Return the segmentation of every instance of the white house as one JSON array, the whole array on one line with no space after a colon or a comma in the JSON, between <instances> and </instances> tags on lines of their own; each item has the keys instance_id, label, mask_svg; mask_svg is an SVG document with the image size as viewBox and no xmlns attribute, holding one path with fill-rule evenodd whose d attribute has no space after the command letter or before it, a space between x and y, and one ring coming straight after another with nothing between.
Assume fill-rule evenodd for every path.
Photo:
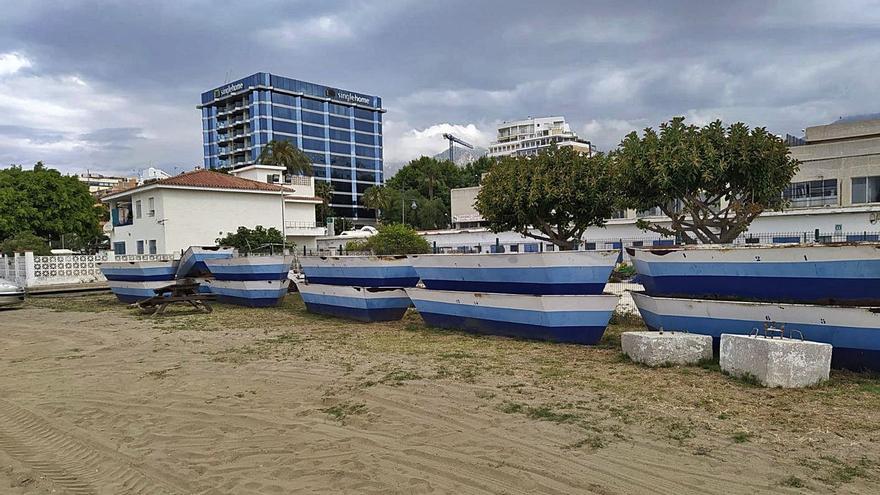
<instances>
[{"instance_id":1,"label":"white house","mask_svg":"<svg viewBox=\"0 0 880 495\"><path fill-rule=\"evenodd\" d=\"M314 195L314 178L297 176L283 186L276 184L284 169L280 167L253 165L227 174L206 170L195 170L157 181L149 181L138 187L107 196L101 200L109 205L112 219L105 226L105 232L110 238L112 248L116 254L162 254L184 250L191 246L214 245L217 239L237 230L239 226L253 228L259 225L284 231L288 243L314 250L316 237L324 235L326 230L316 223L316 206L322 201Z\"/></svg>"}]
</instances>

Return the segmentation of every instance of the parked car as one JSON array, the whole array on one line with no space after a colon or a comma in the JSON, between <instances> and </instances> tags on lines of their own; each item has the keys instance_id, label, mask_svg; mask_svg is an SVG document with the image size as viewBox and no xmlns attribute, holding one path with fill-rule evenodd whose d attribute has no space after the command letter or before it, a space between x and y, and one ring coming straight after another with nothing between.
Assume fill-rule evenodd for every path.
<instances>
[{"instance_id":1,"label":"parked car","mask_svg":"<svg viewBox=\"0 0 880 495\"><path fill-rule=\"evenodd\" d=\"M0 278L0 308L16 307L22 305L25 299L25 293L24 288L6 280Z\"/></svg>"}]
</instances>

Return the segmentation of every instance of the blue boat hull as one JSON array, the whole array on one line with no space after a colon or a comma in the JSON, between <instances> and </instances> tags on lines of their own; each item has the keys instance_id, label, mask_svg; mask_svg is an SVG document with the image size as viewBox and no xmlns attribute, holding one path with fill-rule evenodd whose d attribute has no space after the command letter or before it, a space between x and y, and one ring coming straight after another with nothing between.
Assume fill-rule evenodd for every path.
<instances>
[{"instance_id":1,"label":"blue boat hull","mask_svg":"<svg viewBox=\"0 0 880 495\"><path fill-rule=\"evenodd\" d=\"M505 282L495 281L469 281L442 279L422 279L426 288L434 290L443 290L469 292L493 292L503 291L510 294L533 295L592 295L601 294L605 288L606 282L588 283L542 283L509 281Z\"/></svg>"},{"instance_id":2,"label":"blue boat hull","mask_svg":"<svg viewBox=\"0 0 880 495\"><path fill-rule=\"evenodd\" d=\"M304 304L309 312L314 313L366 322L398 321L403 317L408 307L372 308L368 309L310 302Z\"/></svg>"},{"instance_id":3,"label":"blue boat hull","mask_svg":"<svg viewBox=\"0 0 880 495\"><path fill-rule=\"evenodd\" d=\"M601 339L607 326L585 326L553 327L460 316L449 314L425 312L421 311L419 313L428 325L441 328L461 330L478 334L503 336L534 340L591 345L597 344Z\"/></svg>"},{"instance_id":4,"label":"blue boat hull","mask_svg":"<svg viewBox=\"0 0 880 495\"><path fill-rule=\"evenodd\" d=\"M307 281L312 284L363 287L414 287L419 281L418 275L405 256L340 256L338 257L306 257L300 258L300 264Z\"/></svg>"},{"instance_id":5,"label":"blue boat hull","mask_svg":"<svg viewBox=\"0 0 880 495\"><path fill-rule=\"evenodd\" d=\"M603 335L617 302L617 296L597 295L545 295L541 296L491 293L475 293L451 291L438 291L427 289L406 289L417 309L427 324L442 328L457 329L480 334L507 336L527 339L592 345L598 343Z\"/></svg>"},{"instance_id":6,"label":"blue boat hull","mask_svg":"<svg viewBox=\"0 0 880 495\"><path fill-rule=\"evenodd\" d=\"M880 305L880 252L875 245L807 245L803 246L714 247L682 248L664 250L636 249L631 251L639 282L645 287L646 293L654 296L730 300L739 300L809 304L866 306Z\"/></svg>"},{"instance_id":7,"label":"blue boat hull","mask_svg":"<svg viewBox=\"0 0 880 495\"><path fill-rule=\"evenodd\" d=\"M853 307L828 307L791 304L776 304L672 298L655 298L637 293L632 295L646 326L653 330L680 331L711 336L717 352L721 333L749 335L769 321L779 324L784 323L788 331L797 330L808 340L832 344L832 367L859 370L880 370L880 328L874 325L880 324L880 319L869 308ZM856 312L856 318L842 318L837 315L846 315L846 311ZM815 312L818 316L804 318L805 314Z\"/></svg>"},{"instance_id":8,"label":"blue boat hull","mask_svg":"<svg viewBox=\"0 0 880 495\"><path fill-rule=\"evenodd\" d=\"M880 279L811 277L792 278L788 277L711 276L671 276L653 277L639 274L638 280L644 287L646 293L657 296L711 299L723 299L831 305L848 305L865 306L880 305Z\"/></svg>"},{"instance_id":9,"label":"blue boat hull","mask_svg":"<svg viewBox=\"0 0 880 495\"><path fill-rule=\"evenodd\" d=\"M594 295L601 294L612 271L617 255L617 251L561 251L541 253L416 255L409 256L413 266L427 289L437 290L535 295Z\"/></svg>"},{"instance_id":10,"label":"blue boat hull","mask_svg":"<svg viewBox=\"0 0 880 495\"><path fill-rule=\"evenodd\" d=\"M191 247L182 255L177 272L177 278L196 277L201 277L211 275L210 269L206 263L206 260L221 259L231 259L235 251L231 248L209 247Z\"/></svg>"},{"instance_id":11,"label":"blue boat hull","mask_svg":"<svg viewBox=\"0 0 880 495\"><path fill-rule=\"evenodd\" d=\"M401 320L411 303L409 298L402 289L383 289L356 287L348 287L307 283L298 283L297 286L308 311L315 313L367 322L388 321Z\"/></svg>"}]
</instances>

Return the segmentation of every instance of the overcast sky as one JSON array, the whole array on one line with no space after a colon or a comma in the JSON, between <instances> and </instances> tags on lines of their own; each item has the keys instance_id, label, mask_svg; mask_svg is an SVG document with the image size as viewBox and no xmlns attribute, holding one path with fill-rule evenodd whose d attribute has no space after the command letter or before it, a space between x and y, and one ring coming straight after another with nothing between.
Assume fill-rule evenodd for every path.
<instances>
[{"instance_id":1,"label":"overcast sky","mask_svg":"<svg viewBox=\"0 0 880 495\"><path fill-rule=\"evenodd\" d=\"M398 162L445 149L441 134L449 130L483 147L492 139L496 123L531 116L564 115L578 133L604 150L614 147L628 131L655 125L678 114L700 124L718 118L765 126L774 132L799 135L803 127L831 122L841 116L879 111L880 7L877 2L593 2L380 0L376 1L253 2L191 1L45 2L0 0L0 164L44 162L67 172L97 171L128 174L151 165L175 173L202 164L201 125L197 106L200 92L259 70L380 96L385 100L385 161Z\"/></svg>"}]
</instances>

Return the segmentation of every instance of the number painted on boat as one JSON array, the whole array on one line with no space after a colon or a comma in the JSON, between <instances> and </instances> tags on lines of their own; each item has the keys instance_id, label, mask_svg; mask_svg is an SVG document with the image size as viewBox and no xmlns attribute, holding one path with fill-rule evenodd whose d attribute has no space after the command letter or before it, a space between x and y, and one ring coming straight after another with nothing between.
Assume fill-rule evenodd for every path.
<instances>
[{"instance_id":1,"label":"number painted on boat","mask_svg":"<svg viewBox=\"0 0 880 495\"><path fill-rule=\"evenodd\" d=\"M759 261L761 261L761 257L759 256L755 256L755 261L761 262Z\"/></svg>"},{"instance_id":2,"label":"number painted on boat","mask_svg":"<svg viewBox=\"0 0 880 495\"><path fill-rule=\"evenodd\" d=\"M820 323L822 324L826 324L826 320L824 318L820 318Z\"/></svg>"}]
</instances>

